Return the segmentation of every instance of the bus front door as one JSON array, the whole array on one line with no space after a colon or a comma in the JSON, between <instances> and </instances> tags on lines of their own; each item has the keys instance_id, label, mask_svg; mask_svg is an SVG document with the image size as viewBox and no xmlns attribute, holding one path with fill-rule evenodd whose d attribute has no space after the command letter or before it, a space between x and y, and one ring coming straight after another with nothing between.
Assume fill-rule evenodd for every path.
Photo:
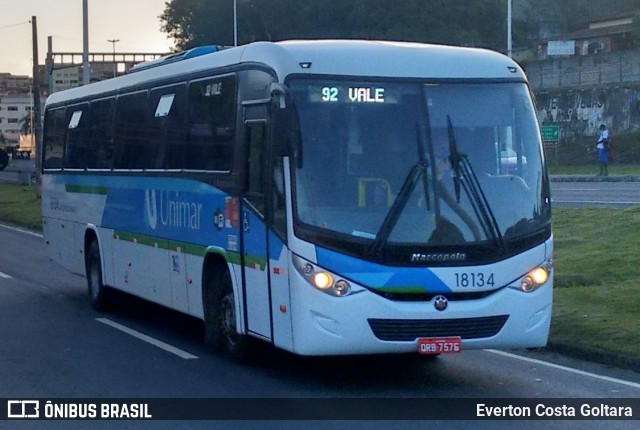
<instances>
[{"instance_id":1,"label":"bus front door","mask_svg":"<svg viewBox=\"0 0 640 430\"><path fill-rule=\"evenodd\" d=\"M286 237L286 213L284 175L285 167L283 157L275 155L272 143L277 138L270 134L267 107L264 103L245 107L246 165L243 205L241 212L242 256L245 320L245 326L249 332L272 341L277 346L289 350L293 350L293 342L289 287L287 268L288 251L285 245Z\"/></svg>"},{"instance_id":2,"label":"bus front door","mask_svg":"<svg viewBox=\"0 0 640 430\"><path fill-rule=\"evenodd\" d=\"M258 106L245 109L245 130L247 154L246 162L245 193L242 203L240 218L242 241L242 251L243 285L245 312L245 326L249 332L269 340L273 338L270 307L271 295L268 236L266 195L267 183L266 143L267 123L266 119L254 119L258 117L264 118L265 106Z\"/></svg>"}]
</instances>

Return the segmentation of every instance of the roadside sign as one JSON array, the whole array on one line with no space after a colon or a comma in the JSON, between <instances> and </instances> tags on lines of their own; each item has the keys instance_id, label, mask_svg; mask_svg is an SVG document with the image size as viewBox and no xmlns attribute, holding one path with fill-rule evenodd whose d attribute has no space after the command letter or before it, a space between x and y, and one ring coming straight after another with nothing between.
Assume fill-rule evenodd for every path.
<instances>
[{"instance_id":1,"label":"roadside sign","mask_svg":"<svg viewBox=\"0 0 640 430\"><path fill-rule=\"evenodd\" d=\"M559 143L559 126L541 126L541 131L543 143L544 147L557 147Z\"/></svg>"}]
</instances>

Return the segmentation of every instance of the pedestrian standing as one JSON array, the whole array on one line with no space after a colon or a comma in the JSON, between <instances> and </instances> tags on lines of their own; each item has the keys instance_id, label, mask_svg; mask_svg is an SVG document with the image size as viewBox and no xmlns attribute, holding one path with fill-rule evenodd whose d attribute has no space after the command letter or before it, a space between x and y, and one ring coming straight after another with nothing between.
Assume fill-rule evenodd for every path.
<instances>
[{"instance_id":1,"label":"pedestrian standing","mask_svg":"<svg viewBox=\"0 0 640 430\"><path fill-rule=\"evenodd\" d=\"M605 125L601 124L599 128L600 132L600 136L597 142L596 146L600 167L600 171L599 176L608 176L608 163L609 141L609 132Z\"/></svg>"}]
</instances>

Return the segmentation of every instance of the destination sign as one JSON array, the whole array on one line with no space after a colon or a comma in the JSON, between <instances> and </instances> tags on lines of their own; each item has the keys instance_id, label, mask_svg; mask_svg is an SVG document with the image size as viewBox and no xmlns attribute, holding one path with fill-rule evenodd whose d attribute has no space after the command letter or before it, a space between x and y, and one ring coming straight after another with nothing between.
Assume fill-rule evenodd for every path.
<instances>
[{"instance_id":1,"label":"destination sign","mask_svg":"<svg viewBox=\"0 0 640 430\"><path fill-rule=\"evenodd\" d=\"M386 88L378 86L325 86L319 87L311 86L309 89L309 98L311 102L319 102L331 104L333 103L340 104L348 103L359 104L375 104L396 103L395 97L389 97Z\"/></svg>"}]
</instances>

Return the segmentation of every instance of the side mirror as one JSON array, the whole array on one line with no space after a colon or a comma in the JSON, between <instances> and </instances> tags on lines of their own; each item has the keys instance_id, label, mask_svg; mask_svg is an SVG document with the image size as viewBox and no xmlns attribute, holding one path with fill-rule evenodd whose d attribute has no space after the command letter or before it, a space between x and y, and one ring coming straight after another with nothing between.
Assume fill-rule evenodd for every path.
<instances>
[{"instance_id":1,"label":"side mirror","mask_svg":"<svg viewBox=\"0 0 640 430\"><path fill-rule=\"evenodd\" d=\"M278 83L272 83L270 88L270 92L273 103L275 107L280 109L284 109L288 106L287 99L287 91L286 87L282 84Z\"/></svg>"},{"instance_id":2,"label":"side mirror","mask_svg":"<svg viewBox=\"0 0 640 430\"><path fill-rule=\"evenodd\" d=\"M279 157L294 156L295 152L299 145L299 133L297 120L293 106L290 100L290 95L288 90L283 84L277 83L271 83L270 92L272 101L271 116L273 151L274 155Z\"/></svg>"},{"instance_id":3,"label":"side mirror","mask_svg":"<svg viewBox=\"0 0 640 430\"><path fill-rule=\"evenodd\" d=\"M271 114L271 130L272 136L273 154L278 157L292 156L294 152L292 141L292 136L295 131L292 109L287 108L281 109L274 109Z\"/></svg>"}]
</instances>

